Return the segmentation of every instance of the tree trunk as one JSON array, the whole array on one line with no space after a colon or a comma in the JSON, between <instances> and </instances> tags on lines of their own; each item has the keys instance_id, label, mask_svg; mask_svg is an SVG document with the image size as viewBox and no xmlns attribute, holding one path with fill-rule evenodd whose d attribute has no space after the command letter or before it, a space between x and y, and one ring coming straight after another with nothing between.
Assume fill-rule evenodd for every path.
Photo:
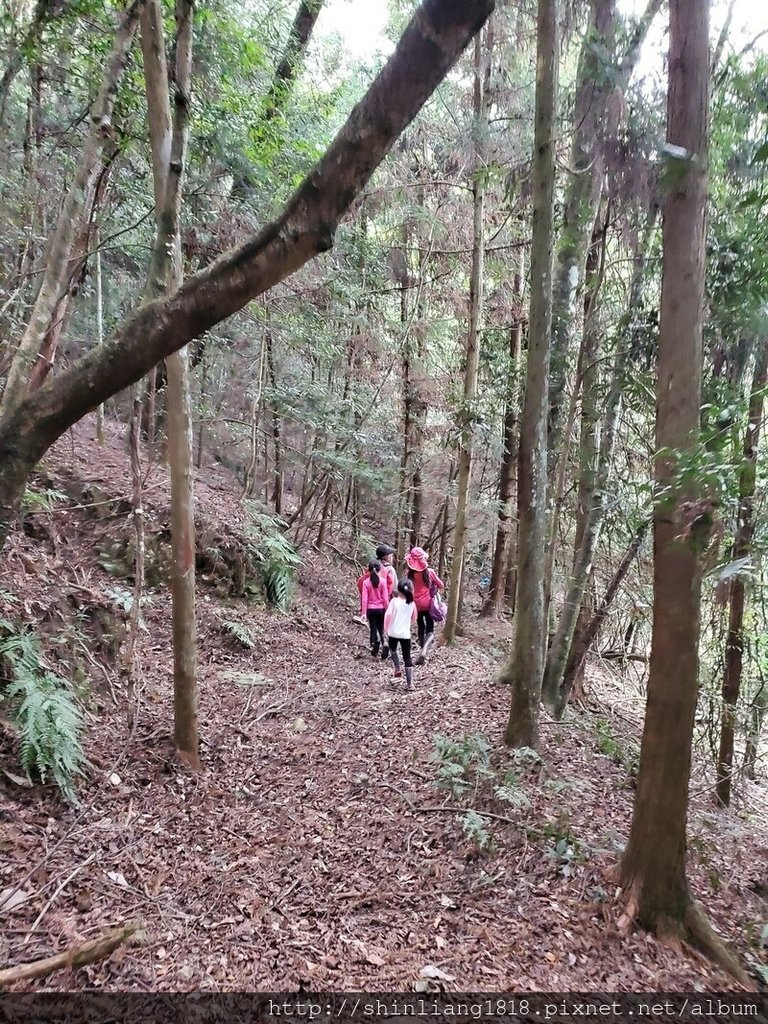
<instances>
[{"instance_id":1,"label":"tree trunk","mask_svg":"<svg viewBox=\"0 0 768 1024\"><path fill-rule=\"evenodd\" d=\"M511 565L511 553L515 529L515 467L517 463L517 429L519 413L519 382L523 326L522 315L520 311L510 333L510 345L505 402L502 463L500 468L498 494L499 510L491 576L487 600L483 614L501 615L505 602L506 579ZM514 281L514 293L522 298L522 269L517 269Z\"/></svg>"},{"instance_id":2,"label":"tree trunk","mask_svg":"<svg viewBox=\"0 0 768 1024\"><path fill-rule=\"evenodd\" d=\"M604 597L583 630L577 632L572 645L569 659L559 692L559 700L556 708L557 716L561 716L577 678L582 674L587 655L629 570L642 544L650 524L647 520L638 526L606 590Z\"/></svg>"},{"instance_id":3,"label":"tree trunk","mask_svg":"<svg viewBox=\"0 0 768 1024\"><path fill-rule=\"evenodd\" d=\"M61 338L65 334L72 312L71 301L84 281L87 271L87 263L91 240L92 226L96 211L103 201L108 179L113 153L101 170L99 177L94 181L92 192L85 198L83 220L73 245L64 290L60 295L53 311L51 322L44 338L36 361L29 374L28 389L33 391L40 387L52 369Z\"/></svg>"},{"instance_id":4,"label":"tree trunk","mask_svg":"<svg viewBox=\"0 0 768 1024\"><path fill-rule=\"evenodd\" d=\"M143 0L131 0L122 17L113 48L99 91L90 112L90 125L81 159L58 219L48 250L45 269L28 324L13 358L0 405L0 414L5 419L19 406L28 391L29 378L51 324L56 306L66 282L70 259L76 233L82 222L85 205L92 194L101 163L103 150L111 137L111 119L118 88L132 45Z\"/></svg>"},{"instance_id":5,"label":"tree trunk","mask_svg":"<svg viewBox=\"0 0 768 1024\"><path fill-rule=\"evenodd\" d=\"M592 343L588 344L580 374L584 376L583 403L587 403L587 414L582 431L585 441L582 445L580 486L580 516L577 531L577 545L572 582L566 597L566 607L547 659L545 688L556 716L561 716L577 678L582 672L587 652L637 549L630 544L630 558L617 582L615 577L596 616L585 616L586 627L580 626L578 613L569 639L570 621L564 616L572 616L574 609L568 602L578 600L578 591L585 589L599 538L599 532L605 512L606 488L611 465L613 446L621 409L622 392L632 351L633 322L641 303L647 255L653 234L658 209L653 205L649 213L645 231L639 248L631 282L629 306L626 316L626 329L622 330L606 399L602 441L599 448L596 487L590 464L594 447L592 424L596 414L593 392L590 382L588 362L595 363ZM585 336L594 330L592 311L588 308L586 317ZM582 545L585 529L589 533L586 543ZM549 574L554 551L550 550ZM555 522L559 506L555 503ZM600 621L591 633L597 617Z\"/></svg>"},{"instance_id":6,"label":"tree trunk","mask_svg":"<svg viewBox=\"0 0 768 1024\"><path fill-rule=\"evenodd\" d=\"M453 550L447 614L443 632L444 643L451 643L455 636L463 602L463 588L468 508L471 488L477 392L483 306L485 242L485 185L484 162L485 139L488 131L490 66L493 47L492 24L488 25L485 47L481 33L476 37L474 59L474 101L475 153L473 183L473 243L469 295L469 320L466 342L463 399L460 414L460 435L458 464L457 507L453 539Z\"/></svg>"},{"instance_id":7,"label":"tree trunk","mask_svg":"<svg viewBox=\"0 0 768 1024\"><path fill-rule=\"evenodd\" d=\"M95 253L95 269L96 315L97 345L102 346L104 338L104 305L101 252L99 231L97 227L94 239ZM105 438L104 431L104 421L105 409L102 402L97 408L96 427L97 441L99 446L103 446Z\"/></svg>"},{"instance_id":8,"label":"tree trunk","mask_svg":"<svg viewBox=\"0 0 768 1024\"><path fill-rule=\"evenodd\" d=\"M730 579L729 594L729 614L725 653L725 667L722 687L723 705L715 798L721 806L727 807L730 803L733 767L736 709L741 691L744 641L743 628L745 601L745 588L744 575L739 571ZM756 480L758 454L768 371L768 343L759 343L751 390L748 419L744 442L743 457L739 472L739 504L732 553L732 561L748 558L752 553L754 530L753 508Z\"/></svg>"},{"instance_id":9,"label":"tree trunk","mask_svg":"<svg viewBox=\"0 0 768 1024\"><path fill-rule=\"evenodd\" d=\"M495 0L423 0L405 31L395 51L321 159L298 188L278 219L212 264L189 278L175 294L143 305L126 320L113 338L98 350L91 351L0 419L0 544L4 543L18 510L29 473L45 452L71 425L108 398L142 377L161 359L179 349L237 311L331 246L337 225L405 127L413 119L492 11Z\"/></svg>"},{"instance_id":10,"label":"tree trunk","mask_svg":"<svg viewBox=\"0 0 768 1024\"><path fill-rule=\"evenodd\" d=\"M271 395L270 404L271 410L274 457L273 489L272 498L276 515L282 515L283 488L283 460L280 417L277 405L276 390L277 384L273 348L272 330L268 327L265 336L266 357L270 383Z\"/></svg>"},{"instance_id":11,"label":"tree trunk","mask_svg":"<svg viewBox=\"0 0 768 1024\"><path fill-rule=\"evenodd\" d=\"M750 780L754 780L760 737L765 719L768 714L768 680L762 677L758 688L752 700L748 725L745 752L745 774Z\"/></svg>"},{"instance_id":12,"label":"tree trunk","mask_svg":"<svg viewBox=\"0 0 768 1024\"><path fill-rule=\"evenodd\" d=\"M167 391L166 404L171 493L171 517L174 680L174 741L183 758L193 770L199 769L196 662L195 583L195 540L193 486L193 446L188 351L186 347L166 357ZM153 295L177 289L182 282L180 216L189 127L189 100L191 81L193 9L188 0L177 0L173 114L168 86L161 13L158 0L146 0L153 9L142 21L142 30L156 204L157 235L149 287Z\"/></svg>"},{"instance_id":13,"label":"tree trunk","mask_svg":"<svg viewBox=\"0 0 768 1024\"><path fill-rule=\"evenodd\" d=\"M8 63L0 81L0 129L4 124L8 98L13 81L23 66L25 58L33 54L42 32L48 22L66 10L66 5L54 3L53 0L37 0L32 18L21 42L13 48L8 59Z\"/></svg>"},{"instance_id":14,"label":"tree trunk","mask_svg":"<svg viewBox=\"0 0 768 1024\"><path fill-rule=\"evenodd\" d=\"M700 617L701 553L710 541L711 514L706 502L699 501L693 484L679 482L675 454L685 457L698 437L702 366L702 335L704 302L709 68L709 0L671 0L668 76L667 142L679 152L674 180L666 196L663 220L663 264L657 390L656 445L656 482L663 496L654 509L654 589L653 634L647 704L630 837L621 867L621 884L628 901L624 924L634 919L643 927L670 941L686 940L704 950L746 981L744 973L722 946L692 902L686 874L686 832L693 729L698 690L698 652Z\"/></svg>"},{"instance_id":15,"label":"tree trunk","mask_svg":"<svg viewBox=\"0 0 768 1024\"><path fill-rule=\"evenodd\" d=\"M546 635L544 592L546 525L547 455L546 441L551 323L555 155L555 123L558 89L559 31L556 0L538 0L534 155L532 168L533 218L531 257L531 280L536 284L531 290L526 388L521 420L518 463L518 565L514 646L500 679L511 686L511 711L504 738L507 745L536 747L538 743L538 720Z\"/></svg>"},{"instance_id":16,"label":"tree trunk","mask_svg":"<svg viewBox=\"0 0 768 1024\"><path fill-rule=\"evenodd\" d=\"M617 133L622 105L619 90L625 87L635 67L642 43L653 19L662 5L662 0L649 0L646 10L637 23L623 54L618 52L616 26L616 0L591 0L590 17L579 59L573 121L573 134L569 160L570 174L564 196L564 225L558 249L553 291L553 324L548 441L550 477L556 471L556 454L561 449L566 388L572 343L575 336L580 294L583 288L586 258L592 229L597 213L605 170L606 145Z\"/></svg>"}]
</instances>

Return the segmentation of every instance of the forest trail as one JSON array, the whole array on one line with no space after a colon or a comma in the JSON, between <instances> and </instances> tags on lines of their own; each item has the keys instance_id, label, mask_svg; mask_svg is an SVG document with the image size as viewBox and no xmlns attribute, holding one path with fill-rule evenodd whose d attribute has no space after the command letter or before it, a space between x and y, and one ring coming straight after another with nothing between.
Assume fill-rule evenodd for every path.
<instances>
[{"instance_id":1,"label":"forest trail","mask_svg":"<svg viewBox=\"0 0 768 1024\"><path fill-rule=\"evenodd\" d=\"M144 696L134 737L126 725L125 695L113 678L116 704L96 668L87 749L92 766L79 808L65 808L48 788L23 789L4 775L0 789L4 834L0 889L17 886L34 866L27 901L3 916L0 959L9 964L35 959L130 920L140 923L141 941L84 970L89 988L136 990L411 990L437 968L437 985L453 990L723 990L734 986L707 963L675 953L641 932L621 938L615 925L621 909L610 874L631 820L631 766L639 741L640 716L605 671L591 676L591 710L543 725L542 766L524 771L500 741L508 710L508 690L492 682L508 629L468 619L468 635L417 672L415 693L395 689L391 671L367 653L367 630L355 621L354 570L322 555L305 551L295 613L283 615L240 601L224 601L201 579L198 591L202 773L191 777L176 765L169 742L172 690L169 601L147 604L143 642ZM764 824L713 810L697 769L692 788L690 876L693 888L721 934L745 952L764 921L768 835ZM53 512L48 542L14 535L0 578L2 614L19 610L17 595L32 619L73 586L104 594L116 583L96 562L93 525L77 512ZM125 440L113 430L96 467L90 419L56 445L42 469L55 482L70 473L94 480L106 494L127 495ZM480 733L491 743L489 777L461 799L435 788L436 766L430 759L435 733L454 738ZM224 470L206 468L197 489L198 517L224 523L233 510L236 484ZM464 833L460 814L439 804L486 810L512 820L485 819L491 847ZM156 469L147 484L147 504L156 515L168 503L164 473ZM492 795L510 768L519 771L518 806ZM222 628L222 619L238 621L256 644L250 651ZM85 983L62 971L42 984L61 989Z\"/></svg>"}]
</instances>

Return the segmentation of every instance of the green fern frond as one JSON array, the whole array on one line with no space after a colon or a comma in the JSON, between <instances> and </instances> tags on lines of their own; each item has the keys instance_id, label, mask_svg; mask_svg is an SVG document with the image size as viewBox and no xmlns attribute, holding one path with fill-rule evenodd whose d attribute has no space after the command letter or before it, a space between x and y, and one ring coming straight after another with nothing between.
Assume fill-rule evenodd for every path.
<instances>
[{"instance_id":1,"label":"green fern frond","mask_svg":"<svg viewBox=\"0 0 768 1024\"><path fill-rule=\"evenodd\" d=\"M75 777L83 774L84 756L82 745L84 719L64 681L44 666L38 636L29 629L16 630L11 623L3 620L0 625L0 659L5 665L10 681L0 695L9 707L11 721L19 731L21 764L28 775L37 775L43 783L50 777L69 802L76 803Z\"/></svg>"}]
</instances>

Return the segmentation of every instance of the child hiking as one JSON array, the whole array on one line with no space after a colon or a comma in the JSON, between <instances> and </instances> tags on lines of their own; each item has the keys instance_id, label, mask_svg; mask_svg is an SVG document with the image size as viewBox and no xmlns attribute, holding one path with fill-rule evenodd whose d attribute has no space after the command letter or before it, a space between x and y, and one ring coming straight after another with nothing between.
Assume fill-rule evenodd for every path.
<instances>
[{"instance_id":1,"label":"child hiking","mask_svg":"<svg viewBox=\"0 0 768 1024\"><path fill-rule=\"evenodd\" d=\"M412 582L414 600L417 611L417 626L420 651L416 664L421 665L426 663L434 638L434 630L435 620L431 613L432 601L438 591L444 589L444 583L428 565L428 555L422 548L413 547L407 556L408 578Z\"/></svg>"},{"instance_id":2,"label":"child hiking","mask_svg":"<svg viewBox=\"0 0 768 1024\"><path fill-rule=\"evenodd\" d=\"M395 678L403 676L398 655L398 644L402 651L407 690L413 690L413 664L411 656L411 638L412 626L418 615L413 595L413 588L410 580L405 578L398 581L396 593L390 602L385 615L384 629L389 642L390 654L394 667Z\"/></svg>"},{"instance_id":3,"label":"child hiking","mask_svg":"<svg viewBox=\"0 0 768 1024\"><path fill-rule=\"evenodd\" d=\"M394 549L386 545L381 545L376 548L375 560L381 563L381 567L379 571L379 575L386 579L388 590L388 601L396 589L398 580L396 571L392 563L392 558L394 554ZM361 616L365 618L365 613L362 608L362 594L364 581L369 578L370 572L370 564L369 568L361 575L357 581L357 585L361 600Z\"/></svg>"},{"instance_id":4,"label":"child hiking","mask_svg":"<svg viewBox=\"0 0 768 1024\"><path fill-rule=\"evenodd\" d=\"M370 629L371 656L376 657L381 647L381 655L383 660L387 658L389 651L386 641L384 626L385 614L389 601L390 594L386 579L380 574L382 567L378 560L372 560L369 564L368 575L363 580L361 592L361 603L362 615L367 618Z\"/></svg>"}]
</instances>

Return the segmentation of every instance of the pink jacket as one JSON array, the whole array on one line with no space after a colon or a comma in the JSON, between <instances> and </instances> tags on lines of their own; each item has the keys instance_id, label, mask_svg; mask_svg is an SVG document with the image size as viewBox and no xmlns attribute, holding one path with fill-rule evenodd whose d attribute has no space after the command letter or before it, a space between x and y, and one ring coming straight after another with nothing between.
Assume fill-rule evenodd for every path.
<instances>
[{"instance_id":1,"label":"pink jacket","mask_svg":"<svg viewBox=\"0 0 768 1024\"><path fill-rule=\"evenodd\" d=\"M430 586L435 583L440 590L444 588L444 583L430 567L427 571L431 582L429 586L424 583L422 572L413 572L413 581L414 601L417 608L420 612L429 610L431 602Z\"/></svg>"},{"instance_id":2,"label":"pink jacket","mask_svg":"<svg viewBox=\"0 0 768 1024\"><path fill-rule=\"evenodd\" d=\"M369 577L365 579L362 586L361 600L362 616L366 615L367 610L383 610L387 608L389 601L389 592L387 580L381 575L378 587L374 587Z\"/></svg>"}]
</instances>

